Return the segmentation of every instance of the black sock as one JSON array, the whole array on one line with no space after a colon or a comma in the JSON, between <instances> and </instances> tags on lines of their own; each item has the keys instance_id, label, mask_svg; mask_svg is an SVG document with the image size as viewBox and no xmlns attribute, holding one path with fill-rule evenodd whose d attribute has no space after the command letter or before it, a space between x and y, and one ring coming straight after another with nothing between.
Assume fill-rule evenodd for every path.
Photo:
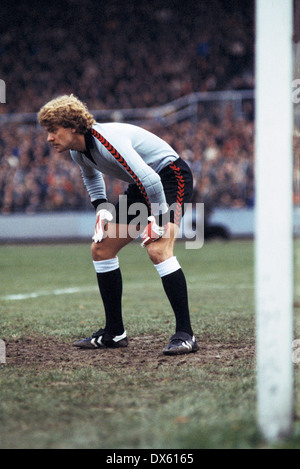
<instances>
[{"instance_id":1,"label":"black sock","mask_svg":"<svg viewBox=\"0 0 300 469\"><path fill-rule=\"evenodd\" d=\"M176 332L182 331L188 333L189 335L193 335L190 319L187 288L186 281L184 274L181 268L176 271L162 277L163 286L172 307L175 315L176 321Z\"/></svg>"},{"instance_id":2,"label":"black sock","mask_svg":"<svg viewBox=\"0 0 300 469\"><path fill-rule=\"evenodd\" d=\"M124 331L124 327L122 317L122 278L120 268L107 272L97 273L97 278L100 292L104 306L106 322L105 329L108 332L114 335L121 335Z\"/></svg>"}]
</instances>

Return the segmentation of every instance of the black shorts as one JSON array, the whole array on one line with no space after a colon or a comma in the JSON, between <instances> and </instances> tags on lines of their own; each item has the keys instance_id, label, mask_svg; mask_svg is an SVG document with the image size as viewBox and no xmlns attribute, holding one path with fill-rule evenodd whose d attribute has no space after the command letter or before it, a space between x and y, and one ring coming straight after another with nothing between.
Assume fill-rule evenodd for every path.
<instances>
[{"instance_id":1,"label":"black shorts","mask_svg":"<svg viewBox=\"0 0 300 469\"><path fill-rule=\"evenodd\" d=\"M159 174L163 186L166 199L170 211L165 215L164 224L169 221L180 226L181 219L184 213L186 203L190 202L193 190L193 179L191 171L185 161L180 158L163 168ZM151 211L146 199L136 184L130 184L124 194L120 196L119 201L116 206L116 210L114 220L117 223L123 223L128 224L132 222L135 218L139 224L147 226L147 217L151 215ZM139 210L139 205L133 205L138 203L143 204L142 210Z\"/></svg>"}]
</instances>

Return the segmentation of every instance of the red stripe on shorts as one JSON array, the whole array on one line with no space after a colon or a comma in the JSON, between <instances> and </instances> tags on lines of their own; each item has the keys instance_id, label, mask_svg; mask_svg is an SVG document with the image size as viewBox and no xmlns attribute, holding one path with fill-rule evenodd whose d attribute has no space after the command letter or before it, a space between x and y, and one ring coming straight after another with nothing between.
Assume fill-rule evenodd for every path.
<instances>
[{"instance_id":1,"label":"red stripe on shorts","mask_svg":"<svg viewBox=\"0 0 300 469\"><path fill-rule=\"evenodd\" d=\"M176 207L174 215L174 220L175 224L180 225L181 218L182 214L182 209L184 194L185 184L184 179L181 172L181 169L173 163L172 162L169 166L174 172L177 182L178 186L177 187L177 194Z\"/></svg>"}]
</instances>

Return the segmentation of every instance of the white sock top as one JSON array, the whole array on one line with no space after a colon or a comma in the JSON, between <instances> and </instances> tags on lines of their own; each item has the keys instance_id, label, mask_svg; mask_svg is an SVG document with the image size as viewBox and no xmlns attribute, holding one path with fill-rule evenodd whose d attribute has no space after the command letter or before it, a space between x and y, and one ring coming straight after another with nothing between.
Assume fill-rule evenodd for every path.
<instances>
[{"instance_id":1,"label":"white sock top","mask_svg":"<svg viewBox=\"0 0 300 469\"><path fill-rule=\"evenodd\" d=\"M164 261L159 264L153 264L161 278L162 277L172 273L180 269L181 267L176 257L174 256Z\"/></svg>"},{"instance_id":2,"label":"white sock top","mask_svg":"<svg viewBox=\"0 0 300 469\"><path fill-rule=\"evenodd\" d=\"M109 272L115 270L119 268L119 261L118 257L116 257L111 259L100 261L93 261L94 266L96 273L102 273Z\"/></svg>"}]
</instances>

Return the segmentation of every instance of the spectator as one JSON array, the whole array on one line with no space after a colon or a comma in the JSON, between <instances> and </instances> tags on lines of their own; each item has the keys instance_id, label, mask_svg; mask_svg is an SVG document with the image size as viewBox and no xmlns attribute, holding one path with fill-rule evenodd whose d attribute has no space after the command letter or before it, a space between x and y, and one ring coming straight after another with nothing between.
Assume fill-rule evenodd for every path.
<instances>
[{"instance_id":1,"label":"spectator","mask_svg":"<svg viewBox=\"0 0 300 469\"><path fill-rule=\"evenodd\" d=\"M58 6L38 0L20 1L12 9L7 2L2 5L0 23L3 33L0 40L1 69L0 76L7 84L7 103L0 105L0 114L36 112L44 102L57 95L73 92L93 110L148 107L161 105L192 92L253 87L253 2L212 0L204 2L174 0L161 6L160 1L133 0L129 2L97 2L97 9L93 1L62 0ZM248 206L253 203L253 110L250 101L244 104L244 120L235 120L229 108L221 115L218 107L200 110L198 122L181 122L166 128L159 126L152 130L172 145L191 166L195 180L195 193L198 201L205 201L220 206ZM89 206L79 173L70 159L62 159L46 145L43 131L36 126L8 124L0 127L0 213L5 214L21 212L31 213L47 210L66 210L85 209ZM113 203L123 189L106 178L108 192Z\"/></svg>"},{"instance_id":2,"label":"spectator","mask_svg":"<svg viewBox=\"0 0 300 469\"><path fill-rule=\"evenodd\" d=\"M253 122L239 120L237 124L233 118L230 122L227 118L217 125L206 120L197 123L183 122L173 125L166 129L157 127L153 130L172 145L182 155L193 171L195 189L198 195L195 201L211 203L215 206L236 207L246 207L253 204L253 189L254 185L253 164ZM18 127L14 124L0 130L0 142L2 142L3 154L1 161L0 192L1 197L0 208L2 213L8 213L24 211L31 213L46 210L66 210L85 209L89 206L79 172L70 158L62 158L52 149L45 146L43 140L44 136L38 127ZM122 184L117 184L106 178L107 191L112 202L116 202L119 194L124 190ZM12 140L11 135L17 136Z\"/></svg>"}]
</instances>

